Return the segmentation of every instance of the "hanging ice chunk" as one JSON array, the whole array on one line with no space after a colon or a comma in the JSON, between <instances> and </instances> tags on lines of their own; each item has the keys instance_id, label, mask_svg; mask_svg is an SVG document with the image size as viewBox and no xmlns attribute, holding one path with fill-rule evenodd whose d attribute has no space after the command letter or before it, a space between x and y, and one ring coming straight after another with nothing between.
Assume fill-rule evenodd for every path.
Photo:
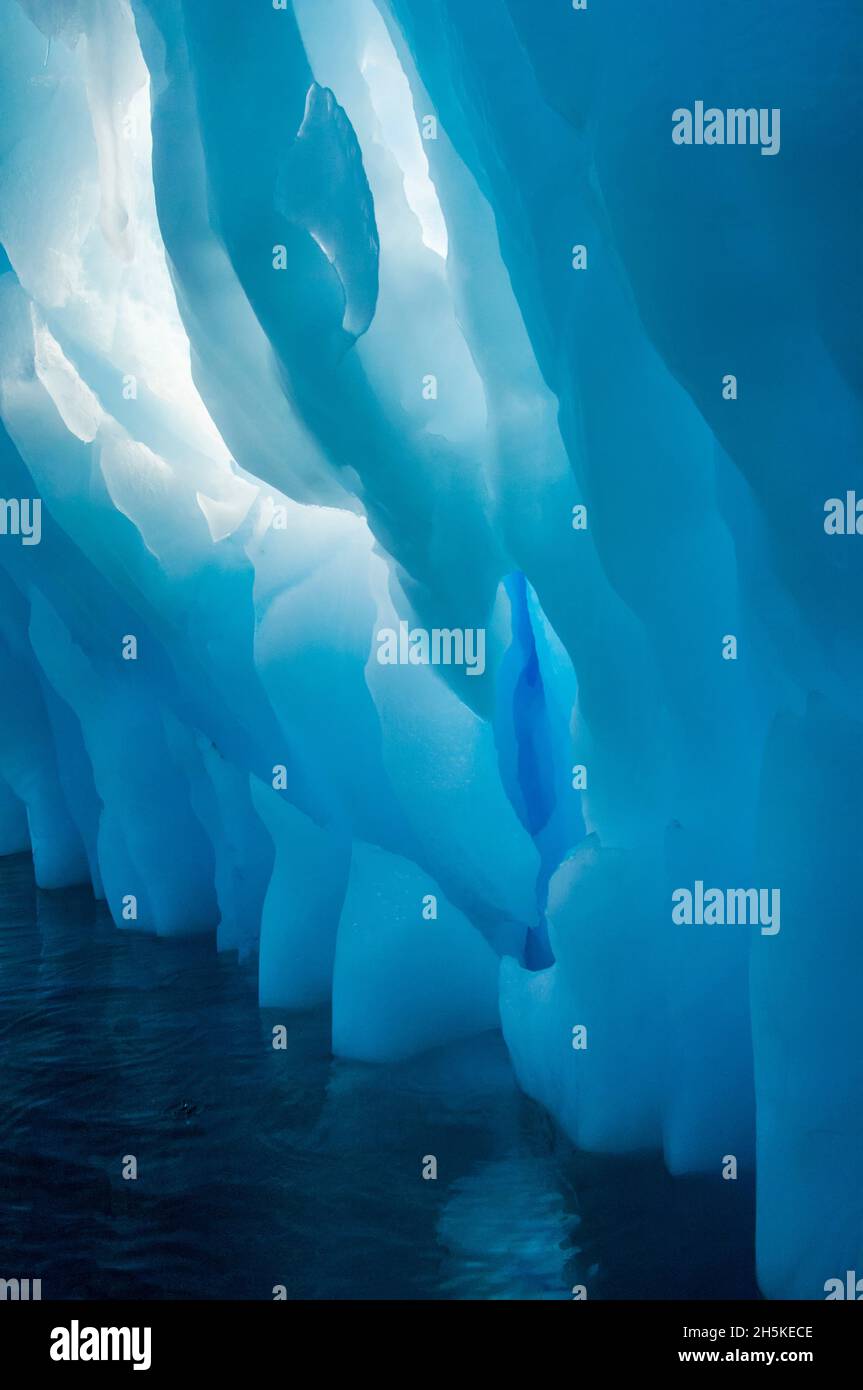
<instances>
[{"instance_id":1,"label":"hanging ice chunk","mask_svg":"<svg viewBox=\"0 0 863 1390\"><path fill-rule=\"evenodd\" d=\"M337 272L345 294L344 330L355 337L367 331L373 317L377 298L379 243L371 194L365 174L359 145L347 116L330 90L313 83L307 94L304 116L295 140L283 162L276 197L277 207L287 221L301 225L312 235Z\"/></svg>"},{"instance_id":2,"label":"hanging ice chunk","mask_svg":"<svg viewBox=\"0 0 863 1390\"><path fill-rule=\"evenodd\" d=\"M351 847L345 832L320 827L294 808L274 790L253 777L251 787L253 803L274 845L275 861L266 892L261 919L259 962L259 997L262 1005L305 1009L331 999L337 931L347 880Z\"/></svg>"},{"instance_id":3,"label":"hanging ice chunk","mask_svg":"<svg viewBox=\"0 0 863 1390\"><path fill-rule=\"evenodd\" d=\"M26 810L29 843L32 850L37 885L44 888L60 888L84 882L89 878L86 855L79 831L67 808L60 784L57 753L39 682L38 669L27 642L27 606L3 574L0 586L0 686L5 694L0 722L0 771L3 781ZM6 814L12 818L6 832L14 838L20 834L20 820L7 801Z\"/></svg>"},{"instance_id":4,"label":"hanging ice chunk","mask_svg":"<svg viewBox=\"0 0 863 1390\"><path fill-rule=\"evenodd\" d=\"M661 885L648 860L602 849L591 835L554 875L549 894L549 934L555 965L534 975L505 959L501 968L501 1024L522 1086L550 1109L580 1148L617 1153L659 1144L665 1067L665 1036L661 1014L662 980Z\"/></svg>"},{"instance_id":5,"label":"hanging ice chunk","mask_svg":"<svg viewBox=\"0 0 863 1390\"><path fill-rule=\"evenodd\" d=\"M29 635L43 670L55 689L78 714L104 810L100 821L98 853L107 903L118 925L144 928L168 935L213 931L219 916L213 884L213 849L194 813L185 776L173 760L158 709L119 680L105 681L75 645L58 615L44 598L34 596Z\"/></svg>"},{"instance_id":6,"label":"hanging ice chunk","mask_svg":"<svg viewBox=\"0 0 863 1390\"><path fill-rule=\"evenodd\" d=\"M339 925L333 981L333 1048L337 1055L372 1061L394 1060L497 1026L497 956L461 913L448 902L433 879L408 862L357 841L353 845L349 883Z\"/></svg>"},{"instance_id":7,"label":"hanging ice chunk","mask_svg":"<svg viewBox=\"0 0 863 1390\"><path fill-rule=\"evenodd\" d=\"M462 669L415 663L407 652L405 663L387 665L385 645L407 636L411 626L398 616L377 572L374 592L378 607L365 675L380 721L380 741L384 765L419 846L422 859L450 899L475 921L499 953L508 952L523 960L528 933L538 920L537 883L541 863L535 846L503 789L493 727L476 713L446 684L441 675L452 668L465 686L474 682ZM472 634L477 643L481 632L485 651L493 645L493 622ZM416 796L416 787L423 786L423 796Z\"/></svg>"},{"instance_id":8,"label":"hanging ice chunk","mask_svg":"<svg viewBox=\"0 0 863 1390\"><path fill-rule=\"evenodd\" d=\"M781 891L781 930L775 937L757 935L752 952L752 1027L758 1119L758 1279L767 1298L823 1299L840 1287L846 1298L847 1270L856 1271L852 1283L863 1277L863 1124L860 1101L863 1090L863 1016L860 1005L860 920L858 891L859 833L863 808L863 729L858 718L839 713L828 700L812 695L804 715L777 718L767 744L760 804L758 875ZM847 1297L860 1297L860 1284Z\"/></svg>"}]
</instances>

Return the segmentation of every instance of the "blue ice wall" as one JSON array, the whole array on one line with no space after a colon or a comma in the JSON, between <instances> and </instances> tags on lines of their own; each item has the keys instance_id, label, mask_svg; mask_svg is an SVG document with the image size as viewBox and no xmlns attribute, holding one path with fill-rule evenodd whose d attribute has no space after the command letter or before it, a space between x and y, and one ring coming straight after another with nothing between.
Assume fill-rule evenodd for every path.
<instances>
[{"instance_id":1,"label":"blue ice wall","mask_svg":"<svg viewBox=\"0 0 863 1390\"><path fill-rule=\"evenodd\" d=\"M822 1297L825 1281L863 1265L860 1098L863 1063L854 838L860 817L861 536L826 525L825 503L861 499L859 182L848 177L860 126L861 17L853 4L728 0L721 6L504 0L102 0L15 0L0 11L0 674L0 853L31 849L40 888L90 883L121 929L204 935L258 965L261 1003L287 1010L331 1003L336 1054L381 1063L501 1027L520 1083L585 1150L661 1150L672 1173L757 1177L759 1281L768 1297ZM781 113L780 147L674 143L673 112L705 106Z\"/></svg>"}]
</instances>

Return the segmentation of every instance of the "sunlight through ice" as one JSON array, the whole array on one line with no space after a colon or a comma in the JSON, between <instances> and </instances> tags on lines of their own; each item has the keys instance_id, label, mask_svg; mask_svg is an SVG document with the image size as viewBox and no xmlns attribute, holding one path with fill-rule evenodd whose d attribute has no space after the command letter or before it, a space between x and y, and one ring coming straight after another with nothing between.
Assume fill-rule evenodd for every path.
<instances>
[{"instance_id":1,"label":"sunlight through ice","mask_svg":"<svg viewBox=\"0 0 863 1390\"><path fill-rule=\"evenodd\" d=\"M429 168L414 114L409 83L392 46L385 34L382 39L369 42L364 50L361 68L383 139L402 171L406 200L420 223L423 243L445 260L448 253L448 235L445 221L435 189L429 174Z\"/></svg>"}]
</instances>

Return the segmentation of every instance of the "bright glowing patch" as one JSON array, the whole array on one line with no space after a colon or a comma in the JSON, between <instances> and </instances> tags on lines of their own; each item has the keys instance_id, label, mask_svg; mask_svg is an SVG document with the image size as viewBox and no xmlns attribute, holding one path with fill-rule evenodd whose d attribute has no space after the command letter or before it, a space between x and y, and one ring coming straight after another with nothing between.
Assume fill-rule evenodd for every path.
<instances>
[{"instance_id":1,"label":"bright glowing patch","mask_svg":"<svg viewBox=\"0 0 863 1390\"><path fill-rule=\"evenodd\" d=\"M416 121L409 84L395 52L385 37L369 42L364 52L361 68L380 127L383 141L397 162L402 172L406 200L420 223L424 245L446 260L448 252L448 236L446 224L436 191L429 175L429 167Z\"/></svg>"}]
</instances>

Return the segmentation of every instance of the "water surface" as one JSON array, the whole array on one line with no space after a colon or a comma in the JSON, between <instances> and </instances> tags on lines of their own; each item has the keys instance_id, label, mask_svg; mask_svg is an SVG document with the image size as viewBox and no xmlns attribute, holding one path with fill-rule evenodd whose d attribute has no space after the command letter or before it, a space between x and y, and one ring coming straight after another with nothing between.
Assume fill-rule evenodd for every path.
<instances>
[{"instance_id":1,"label":"water surface","mask_svg":"<svg viewBox=\"0 0 863 1390\"><path fill-rule=\"evenodd\" d=\"M573 1284L586 1283L590 1297L757 1297L752 1277L752 1192L743 1180L670 1179L656 1157L613 1160L576 1154L542 1111L518 1092L501 1038L495 1034L385 1069L337 1061L330 1056L328 1012L294 1014L257 1008L255 973L200 941L175 941L119 930L87 891L37 892L28 856L0 861L0 1277L42 1278L44 1298L271 1298L278 1284L293 1298L570 1298ZM287 1027L288 1048L274 1051L271 1030L280 1022ZM425 1155L438 1158L437 1181L420 1176ZM124 1158L137 1158L137 1180L122 1179Z\"/></svg>"}]
</instances>

